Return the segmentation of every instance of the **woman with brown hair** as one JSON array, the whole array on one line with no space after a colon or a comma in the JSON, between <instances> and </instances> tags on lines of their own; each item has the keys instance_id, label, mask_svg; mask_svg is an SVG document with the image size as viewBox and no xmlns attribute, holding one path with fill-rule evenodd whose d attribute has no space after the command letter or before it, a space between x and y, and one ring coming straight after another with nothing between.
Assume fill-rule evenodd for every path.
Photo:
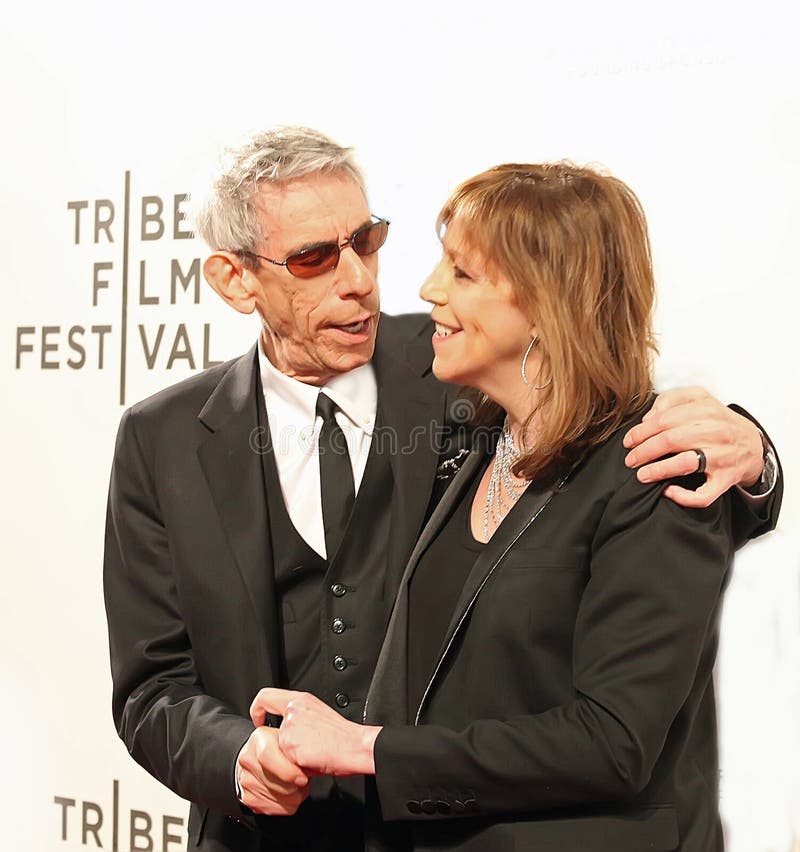
<instances>
[{"instance_id":1,"label":"woman with brown hair","mask_svg":"<svg viewBox=\"0 0 800 852\"><path fill-rule=\"evenodd\" d=\"M480 393L478 416L487 426L430 519L407 566L365 709L363 725L354 725L308 694L263 689L253 704L253 720L261 725L267 712L283 715L279 744L290 759L316 773L374 775L383 819L410 824L409 848L473 850L707 850L723 848L717 809L717 760L712 673L722 592L734 549L730 501L726 494L706 509L687 509L661 497L663 484L642 484L625 464L622 436L652 402L651 356L654 285L646 224L639 202L624 182L561 162L553 165L501 165L458 186L441 213L443 258L420 292L433 306L435 371L439 379L471 386Z\"/></svg>"}]
</instances>

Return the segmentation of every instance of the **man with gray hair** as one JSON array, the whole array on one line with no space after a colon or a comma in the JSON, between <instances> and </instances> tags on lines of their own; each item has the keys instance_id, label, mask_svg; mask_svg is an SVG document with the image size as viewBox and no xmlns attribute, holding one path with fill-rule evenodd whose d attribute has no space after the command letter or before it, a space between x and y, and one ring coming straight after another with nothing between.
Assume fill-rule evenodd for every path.
<instances>
[{"instance_id":1,"label":"man with gray hair","mask_svg":"<svg viewBox=\"0 0 800 852\"><path fill-rule=\"evenodd\" d=\"M259 313L261 338L246 355L188 379L128 409L121 420L110 486L104 575L114 689L113 712L118 731L135 760L179 795L191 801L189 841L207 852L273 850L359 850L403 847L402 830L382 825L372 789L359 778L309 777L278 749L275 727L253 727L247 711L259 688L270 685L313 692L349 719L359 721L401 572L423 522L436 482L442 482L467 431L442 431L456 390L440 384L431 373L431 322L423 315L392 317L379 314L377 253L387 237L389 222L372 214L352 151L307 128L282 128L254 136L247 145L229 152L208 198L197 201L196 229L212 250L204 265L204 276L224 301L243 314ZM710 487L699 499L708 501L734 482L755 483L764 469L761 435L750 421L696 390L662 394L649 421L633 431L632 466L676 453L645 468L654 480L696 471L701 447ZM756 535L773 527L781 494L774 487L768 499L738 501L742 534Z\"/></svg>"}]
</instances>

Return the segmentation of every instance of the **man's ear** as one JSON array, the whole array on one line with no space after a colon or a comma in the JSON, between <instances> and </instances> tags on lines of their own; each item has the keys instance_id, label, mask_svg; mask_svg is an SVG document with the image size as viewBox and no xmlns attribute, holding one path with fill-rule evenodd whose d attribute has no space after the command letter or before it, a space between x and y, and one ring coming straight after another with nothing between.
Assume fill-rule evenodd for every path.
<instances>
[{"instance_id":1,"label":"man's ear","mask_svg":"<svg viewBox=\"0 0 800 852\"><path fill-rule=\"evenodd\" d=\"M255 275L243 265L241 260L236 254L220 251L212 254L206 259L203 265L204 276L208 282L223 300L236 310L244 314L252 314L256 307L255 290L252 279Z\"/></svg>"}]
</instances>

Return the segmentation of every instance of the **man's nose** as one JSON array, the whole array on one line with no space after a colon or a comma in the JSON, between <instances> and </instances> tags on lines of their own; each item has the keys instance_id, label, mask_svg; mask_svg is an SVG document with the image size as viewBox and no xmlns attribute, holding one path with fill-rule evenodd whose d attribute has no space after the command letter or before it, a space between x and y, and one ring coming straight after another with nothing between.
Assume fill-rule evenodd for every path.
<instances>
[{"instance_id":1,"label":"man's nose","mask_svg":"<svg viewBox=\"0 0 800 852\"><path fill-rule=\"evenodd\" d=\"M362 258L349 245L341 250L340 258L336 270L336 283L340 295L348 295L352 294L360 296L368 295L376 286L375 276L367 266Z\"/></svg>"}]
</instances>

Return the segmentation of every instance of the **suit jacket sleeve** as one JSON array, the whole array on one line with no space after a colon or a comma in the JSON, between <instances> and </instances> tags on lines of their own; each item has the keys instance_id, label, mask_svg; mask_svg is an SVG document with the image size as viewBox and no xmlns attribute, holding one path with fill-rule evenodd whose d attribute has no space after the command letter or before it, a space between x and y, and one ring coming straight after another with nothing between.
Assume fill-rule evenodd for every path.
<instances>
[{"instance_id":1,"label":"suit jacket sleeve","mask_svg":"<svg viewBox=\"0 0 800 852\"><path fill-rule=\"evenodd\" d=\"M152 458L138 429L136 414L128 410L121 420L109 490L104 565L104 593L108 621L113 688L113 716L118 731L135 761L182 797L238 818L243 815L235 795L233 774L236 755L252 731L252 722L204 692L195 669L192 648L181 615L178 590L172 568L170 548L152 473Z\"/></svg>"},{"instance_id":2,"label":"suit jacket sleeve","mask_svg":"<svg viewBox=\"0 0 800 852\"><path fill-rule=\"evenodd\" d=\"M661 486L642 486L632 473L609 501L594 537L588 578L574 623L573 656L574 699L539 714L500 719L478 719L460 731L434 725L384 727L375 746L376 780L384 819L444 819L443 814L410 816L407 801L439 797L469 799L473 815L524 812L588 802L606 802L633 796L647 785L673 722L693 690L702 690L713 668L717 617L723 584L732 555L729 498L724 497L705 510L685 509L661 497Z\"/></svg>"},{"instance_id":3,"label":"suit jacket sleeve","mask_svg":"<svg viewBox=\"0 0 800 852\"><path fill-rule=\"evenodd\" d=\"M749 540L775 529L781 509L784 483L782 469L776 450L776 479L775 486L767 497L761 500L750 500L736 488L732 489L733 501L733 529L737 547ZM751 421L763 434L774 449L774 445L761 425L748 411L733 403L730 408Z\"/></svg>"}]
</instances>

